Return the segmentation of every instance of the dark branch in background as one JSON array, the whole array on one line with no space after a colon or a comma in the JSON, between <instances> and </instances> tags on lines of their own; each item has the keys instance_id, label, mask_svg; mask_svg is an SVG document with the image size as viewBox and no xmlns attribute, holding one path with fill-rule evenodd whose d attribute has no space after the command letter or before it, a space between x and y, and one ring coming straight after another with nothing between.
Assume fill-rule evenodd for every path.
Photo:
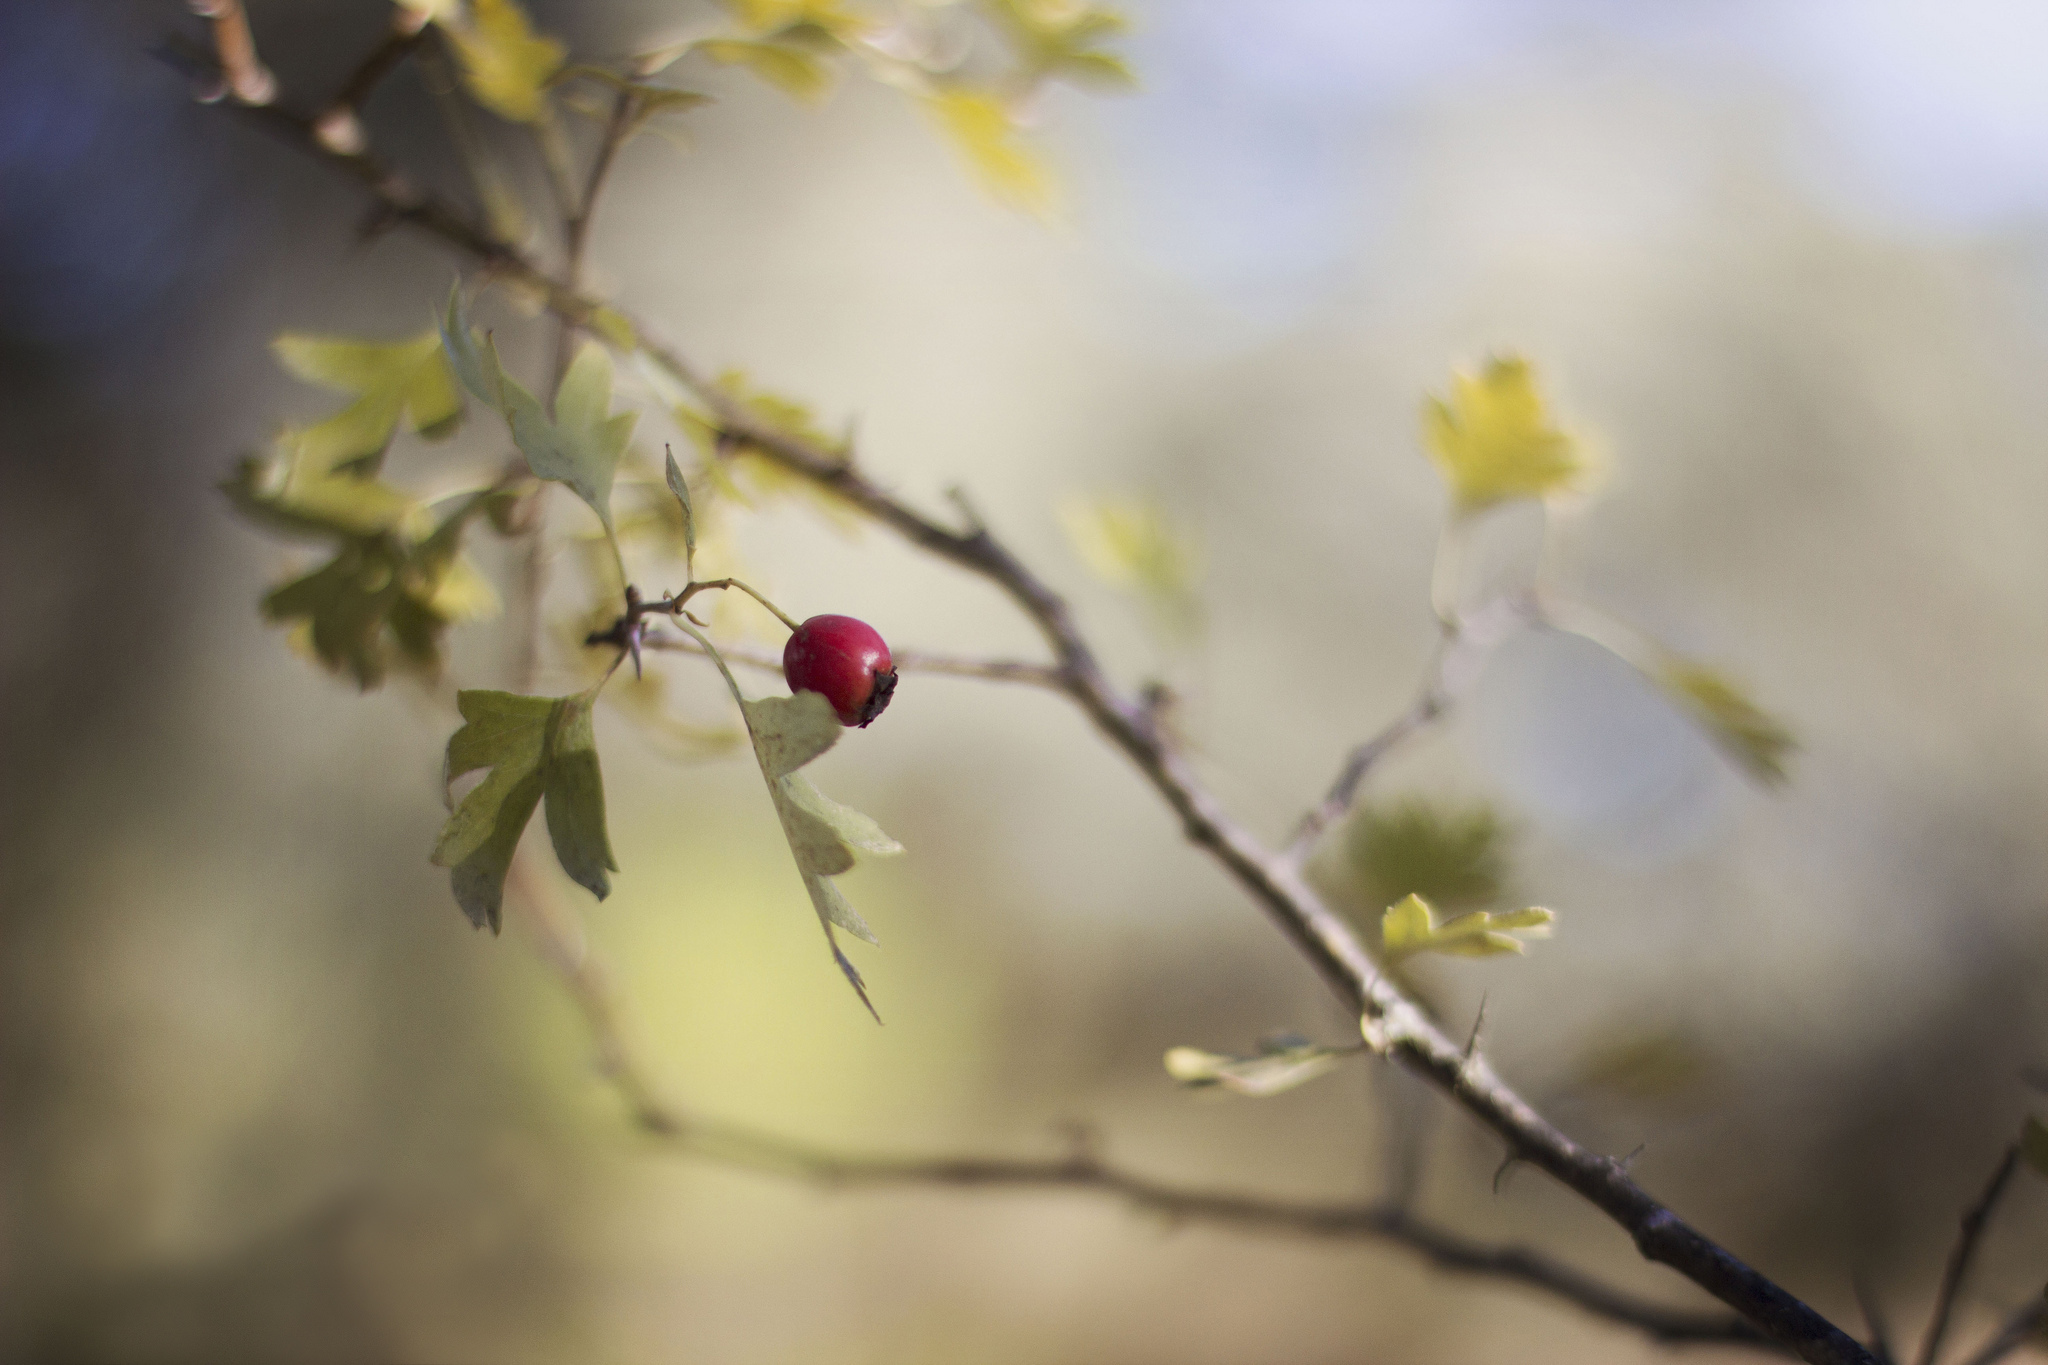
<instances>
[{"instance_id":1,"label":"dark branch in background","mask_svg":"<svg viewBox=\"0 0 2048 1365\"><path fill-rule=\"evenodd\" d=\"M1389 752L1428 726L1442 713L1448 703L1433 675L1407 709L1351 752L1327 795L1302 821L1284 856L1296 865L1305 862L1325 829L1349 811L1368 772Z\"/></svg>"},{"instance_id":2,"label":"dark branch in background","mask_svg":"<svg viewBox=\"0 0 2048 1365\"><path fill-rule=\"evenodd\" d=\"M2016 1142L2007 1147L1981 1194L1962 1216L1957 1240L1948 1259L1918 1358L1918 1365L1935 1365L1957 1296L1965 1279L1992 1212L2014 1175L2020 1157L2020 1145Z\"/></svg>"},{"instance_id":3,"label":"dark branch in background","mask_svg":"<svg viewBox=\"0 0 2048 1365\"><path fill-rule=\"evenodd\" d=\"M1362 1015L1369 1043L1437 1085L1502 1139L1510 1157L1538 1166L1599 1208L1629 1233L1645 1258L1670 1266L1739 1312L1767 1336L1817 1365L1869 1364L1872 1354L1821 1315L1701 1233L1632 1182L1621 1163L1583 1148L1550 1124L1496 1075L1482 1054L1468 1056L1380 973L1357 934L1314 893L1291 860L1266 848L1226 814L1183 757L1159 734L1146 707L1123 697L1109 682L1063 601L981 525L956 531L924 516L864 477L844 452L826 450L765 422L699 373L641 321L628 317L645 353L706 403L722 439L743 444L843 498L918 546L998 586L1037 625L1053 651L1064 688L1107 738L1126 754L1178 817L1189 840L1213 856L1315 966L1346 1007ZM308 119L263 106L242 111L363 183L395 219L424 229L478 259L487 269L539 291L559 318L582 326L602 304L561 283L446 205L362 153L339 153L319 142Z\"/></svg>"},{"instance_id":4,"label":"dark branch in background","mask_svg":"<svg viewBox=\"0 0 2048 1365\"><path fill-rule=\"evenodd\" d=\"M1783 1350L1738 1316L1673 1309L1629 1294L1531 1249L1479 1242L1412 1215L1397 1203L1316 1204L1189 1188L1156 1181L1104 1162L1084 1139L1063 1158L1037 1161L974 1157L911 1158L848 1155L738 1126L688 1116L660 1099L627 1039L607 972L581 947L573 919L551 889L550 873L520 855L511 873L529 910L539 950L559 973L597 1042L600 1064L645 1132L671 1150L741 1168L803 1179L837 1190L905 1186L998 1190L1067 1190L1111 1196L1176 1221L1323 1239L1390 1242L1411 1249L1440 1269L1539 1288L1601 1318L1667 1344L1724 1344Z\"/></svg>"}]
</instances>

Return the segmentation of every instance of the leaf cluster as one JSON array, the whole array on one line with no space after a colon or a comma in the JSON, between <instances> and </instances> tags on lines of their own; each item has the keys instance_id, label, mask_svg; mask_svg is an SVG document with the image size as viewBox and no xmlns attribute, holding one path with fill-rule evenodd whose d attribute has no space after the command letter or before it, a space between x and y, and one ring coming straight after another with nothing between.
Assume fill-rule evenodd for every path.
<instances>
[{"instance_id":1,"label":"leaf cluster","mask_svg":"<svg viewBox=\"0 0 2048 1365\"><path fill-rule=\"evenodd\" d=\"M1548 938L1556 917L1551 910L1536 907L1500 913L1477 910L1440 920L1428 902L1413 893L1389 908L1382 919L1382 948L1384 960L1393 963L1426 951L1467 958L1526 953L1525 939Z\"/></svg>"}]
</instances>

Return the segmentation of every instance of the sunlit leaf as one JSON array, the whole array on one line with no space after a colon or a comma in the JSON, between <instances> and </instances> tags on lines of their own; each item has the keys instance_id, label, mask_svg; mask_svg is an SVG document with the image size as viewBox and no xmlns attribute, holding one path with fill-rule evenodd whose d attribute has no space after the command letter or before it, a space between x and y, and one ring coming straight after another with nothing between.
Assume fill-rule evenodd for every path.
<instances>
[{"instance_id":1,"label":"sunlit leaf","mask_svg":"<svg viewBox=\"0 0 2048 1365\"><path fill-rule=\"evenodd\" d=\"M245 457L220 487L240 514L265 527L303 538L324 539L363 537L417 529L424 515L414 499L392 486L371 478L325 473L318 462L305 461L298 455L300 433L286 432L272 458Z\"/></svg>"},{"instance_id":2,"label":"sunlit leaf","mask_svg":"<svg viewBox=\"0 0 2048 1365\"><path fill-rule=\"evenodd\" d=\"M1164 1067L1174 1080L1191 1088L1220 1087L1246 1096L1261 1097L1283 1093L1323 1074L1360 1049L1321 1047L1295 1035L1283 1035L1262 1041L1260 1052L1250 1057L1214 1053L1187 1046L1173 1047L1164 1054Z\"/></svg>"},{"instance_id":3,"label":"sunlit leaf","mask_svg":"<svg viewBox=\"0 0 2048 1365\"><path fill-rule=\"evenodd\" d=\"M1032 213L1043 215L1053 210L1057 196L1053 178L1028 145L1008 106L994 94L958 87L928 97L925 103L986 188L998 199Z\"/></svg>"},{"instance_id":4,"label":"sunlit leaf","mask_svg":"<svg viewBox=\"0 0 2048 1365\"><path fill-rule=\"evenodd\" d=\"M1423 952L1434 952L1457 956L1479 957L1526 952L1526 946L1518 933L1527 938L1548 937L1555 919L1553 911L1537 908L1497 913L1474 911L1440 922L1424 898L1411 894L1387 910L1382 921L1382 948L1388 962Z\"/></svg>"},{"instance_id":5,"label":"sunlit leaf","mask_svg":"<svg viewBox=\"0 0 2048 1365\"><path fill-rule=\"evenodd\" d=\"M299 456L309 467L325 472L362 462L373 464L382 454L403 415L410 428L434 438L452 431L462 415L462 401L434 331L401 341L386 342L299 333L283 333L271 343L279 359L299 378L355 396L353 402L332 417L299 433Z\"/></svg>"},{"instance_id":6,"label":"sunlit leaf","mask_svg":"<svg viewBox=\"0 0 2048 1365\"><path fill-rule=\"evenodd\" d=\"M1440 907L1474 906L1498 898L1507 869L1503 833L1496 813L1483 803L1460 809L1443 808L1417 798L1383 808L1360 805L1347 824L1346 853L1370 904L1384 906L1412 893Z\"/></svg>"},{"instance_id":7,"label":"sunlit leaf","mask_svg":"<svg viewBox=\"0 0 2048 1365\"><path fill-rule=\"evenodd\" d=\"M715 39L698 42L695 49L717 64L741 66L757 77L799 99L816 101L831 88L832 70L818 55L801 46L787 42L741 39Z\"/></svg>"},{"instance_id":8,"label":"sunlit leaf","mask_svg":"<svg viewBox=\"0 0 2048 1365\"><path fill-rule=\"evenodd\" d=\"M449 739L445 775L449 782L486 767L490 773L455 806L437 841L431 861L449 870L456 899L474 926L500 929L504 879L522 834L536 806L545 798L548 833L563 870L601 900L610 892L609 872L617 870L606 832L603 788L590 713L596 689L564 697L548 698L478 690L460 692L458 702L465 724Z\"/></svg>"},{"instance_id":9,"label":"sunlit leaf","mask_svg":"<svg viewBox=\"0 0 2048 1365\"><path fill-rule=\"evenodd\" d=\"M537 34L516 0L471 0L467 21L441 20L457 51L464 85L477 102L510 121L532 123L545 114L545 90L566 57L566 49L556 40Z\"/></svg>"},{"instance_id":10,"label":"sunlit leaf","mask_svg":"<svg viewBox=\"0 0 2048 1365\"><path fill-rule=\"evenodd\" d=\"M1786 760L1797 747L1792 734L1784 725L1755 705L1739 687L1718 671L1690 660L1674 659L1664 664L1654 679L1707 730L1719 747L1754 779L1766 785L1776 785L1787 779Z\"/></svg>"},{"instance_id":11,"label":"sunlit leaf","mask_svg":"<svg viewBox=\"0 0 2048 1365\"><path fill-rule=\"evenodd\" d=\"M1570 490L1584 467L1571 438L1552 425L1527 360L1511 356L1491 358L1480 375L1454 373L1450 401L1431 396L1425 402L1423 439L1461 508L1476 509L1507 499L1538 498Z\"/></svg>"}]
</instances>

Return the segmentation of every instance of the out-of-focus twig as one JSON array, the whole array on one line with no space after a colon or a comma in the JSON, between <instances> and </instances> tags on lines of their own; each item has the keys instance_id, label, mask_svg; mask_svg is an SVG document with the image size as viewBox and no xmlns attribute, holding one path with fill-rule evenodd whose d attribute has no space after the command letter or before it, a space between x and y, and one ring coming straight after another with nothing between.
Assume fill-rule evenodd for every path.
<instances>
[{"instance_id":1,"label":"out-of-focus twig","mask_svg":"<svg viewBox=\"0 0 2048 1365\"><path fill-rule=\"evenodd\" d=\"M275 97L278 89L275 77L260 60L246 13L240 0L190 0L193 13L210 21L215 54L219 65L219 82L210 95L208 103L230 94L242 104L250 106L268 105Z\"/></svg>"},{"instance_id":2,"label":"out-of-focus twig","mask_svg":"<svg viewBox=\"0 0 2048 1365\"><path fill-rule=\"evenodd\" d=\"M1956 1299L1993 1210L2009 1184L2018 1164L2021 1146L2015 1142L2006 1148L1981 1194L1963 1213L1957 1239L1946 1264L1935 1303L1917 1359L1918 1365L1935 1365Z\"/></svg>"}]
</instances>

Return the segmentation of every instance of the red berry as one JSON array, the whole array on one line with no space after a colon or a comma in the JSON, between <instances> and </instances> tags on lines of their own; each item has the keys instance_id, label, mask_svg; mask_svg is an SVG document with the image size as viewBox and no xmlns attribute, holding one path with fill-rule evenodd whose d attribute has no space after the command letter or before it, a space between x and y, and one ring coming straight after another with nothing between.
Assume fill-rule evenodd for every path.
<instances>
[{"instance_id":1,"label":"red berry","mask_svg":"<svg viewBox=\"0 0 2048 1365\"><path fill-rule=\"evenodd\" d=\"M793 692L814 691L826 696L844 725L865 727L884 711L898 680L888 647L878 632L861 620L841 615L820 615L807 619L793 632L784 650L783 663L786 681Z\"/></svg>"}]
</instances>

